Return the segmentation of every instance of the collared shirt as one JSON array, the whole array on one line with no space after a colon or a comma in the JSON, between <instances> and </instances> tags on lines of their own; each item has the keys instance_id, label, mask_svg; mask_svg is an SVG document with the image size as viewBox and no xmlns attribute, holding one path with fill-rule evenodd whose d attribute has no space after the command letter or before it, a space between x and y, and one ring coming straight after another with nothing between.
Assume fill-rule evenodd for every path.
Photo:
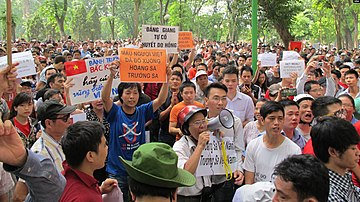
<instances>
[{"instance_id":1,"label":"collared shirt","mask_svg":"<svg viewBox=\"0 0 360 202\"><path fill-rule=\"evenodd\" d=\"M262 94L261 89L259 86L252 83L251 82L250 89L251 87L251 92L253 95L255 99L260 99L261 97L261 92ZM241 84L239 87L239 89L243 88L244 84Z\"/></svg>"},{"instance_id":2,"label":"collared shirt","mask_svg":"<svg viewBox=\"0 0 360 202\"><path fill-rule=\"evenodd\" d=\"M29 189L29 194L25 200L25 202L40 201L58 201L60 198L65 186L66 181L63 175L54 167L54 163L47 157L33 153L32 151L28 151L28 154L26 162L22 167L15 167L8 165L4 164L4 170L12 173L25 180Z\"/></svg>"},{"instance_id":3,"label":"collared shirt","mask_svg":"<svg viewBox=\"0 0 360 202\"><path fill-rule=\"evenodd\" d=\"M98 185L98 181L93 177L87 174L75 169L73 169L65 162L63 163L64 171L64 175L66 179L66 185L63 193L60 200L61 202L74 201L81 201L102 202L102 197L100 189Z\"/></svg>"},{"instance_id":4,"label":"collared shirt","mask_svg":"<svg viewBox=\"0 0 360 202\"><path fill-rule=\"evenodd\" d=\"M302 149L303 149L306 143L305 139L304 138L299 129L295 128L294 131L294 132L293 136L291 140L295 143ZM282 133L285 137L286 135L286 134L283 130Z\"/></svg>"},{"instance_id":5,"label":"collared shirt","mask_svg":"<svg viewBox=\"0 0 360 202\"><path fill-rule=\"evenodd\" d=\"M236 96L231 100L227 97L228 102L226 108L229 109L233 110L235 116L239 117L243 123L246 120L250 120L251 122L254 118L254 105L252 99L247 95L238 91L236 92Z\"/></svg>"},{"instance_id":6,"label":"collared shirt","mask_svg":"<svg viewBox=\"0 0 360 202\"><path fill-rule=\"evenodd\" d=\"M340 93L339 92L339 96L343 94L347 94L350 95L349 90L349 88L347 88L347 89ZM355 97L354 99L359 98L360 96L360 90Z\"/></svg>"},{"instance_id":7,"label":"collared shirt","mask_svg":"<svg viewBox=\"0 0 360 202\"><path fill-rule=\"evenodd\" d=\"M62 148L59 142L56 141L49 135L43 129L41 136L34 144L31 149L34 153L39 153L39 154L49 158L53 161L56 167L59 171L63 170L62 162L65 160L65 156L63 152Z\"/></svg>"},{"instance_id":8,"label":"collared shirt","mask_svg":"<svg viewBox=\"0 0 360 202\"><path fill-rule=\"evenodd\" d=\"M354 123L358 122L358 118L357 120L353 114L352 117L351 124L356 124Z\"/></svg>"},{"instance_id":9,"label":"collared shirt","mask_svg":"<svg viewBox=\"0 0 360 202\"><path fill-rule=\"evenodd\" d=\"M329 169L330 190L329 194L328 199L329 202L333 202L346 201L351 202L360 201L360 193L359 191L352 182L351 179L351 173L347 173L343 176L340 175L333 171Z\"/></svg>"},{"instance_id":10,"label":"collared shirt","mask_svg":"<svg viewBox=\"0 0 360 202\"><path fill-rule=\"evenodd\" d=\"M195 143L187 136L182 136L181 139L176 142L175 143L173 147L174 150L178 156L178 167L184 169L185 164L193 153L196 147ZM179 187L177 192L179 195L186 196L196 196L201 195L201 193L204 187L211 187L211 183L210 176L203 176L201 177L196 177L196 184L191 187ZM196 176L196 172L194 175Z\"/></svg>"}]
</instances>

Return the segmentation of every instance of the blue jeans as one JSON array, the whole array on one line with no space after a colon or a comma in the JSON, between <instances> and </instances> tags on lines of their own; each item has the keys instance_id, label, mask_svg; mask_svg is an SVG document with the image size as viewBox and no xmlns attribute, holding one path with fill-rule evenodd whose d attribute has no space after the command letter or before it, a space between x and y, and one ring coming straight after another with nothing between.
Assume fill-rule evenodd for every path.
<instances>
[{"instance_id":1,"label":"blue jeans","mask_svg":"<svg viewBox=\"0 0 360 202\"><path fill-rule=\"evenodd\" d=\"M123 194L123 201L126 202L131 202L130 197L129 186L127 178L127 176L122 176L111 174L109 172L109 178L116 179L118 181L118 185L121 190Z\"/></svg>"}]
</instances>

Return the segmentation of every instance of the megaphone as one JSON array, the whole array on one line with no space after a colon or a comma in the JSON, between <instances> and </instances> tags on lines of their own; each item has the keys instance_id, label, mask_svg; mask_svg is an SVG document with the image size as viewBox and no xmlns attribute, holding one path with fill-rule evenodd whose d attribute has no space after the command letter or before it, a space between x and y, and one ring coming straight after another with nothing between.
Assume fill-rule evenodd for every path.
<instances>
[{"instance_id":1,"label":"megaphone","mask_svg":"<svg viewBox=\"0 0 360 202\"><path fill-rule=\"evenodd\" d=\"M220 128L222 126L228 129L232 128L234 125L234 118L232 112L227 109L223 109L217 117L208 122L207 128L211 131L213 131Z\"/></svg>"}]
</instances>

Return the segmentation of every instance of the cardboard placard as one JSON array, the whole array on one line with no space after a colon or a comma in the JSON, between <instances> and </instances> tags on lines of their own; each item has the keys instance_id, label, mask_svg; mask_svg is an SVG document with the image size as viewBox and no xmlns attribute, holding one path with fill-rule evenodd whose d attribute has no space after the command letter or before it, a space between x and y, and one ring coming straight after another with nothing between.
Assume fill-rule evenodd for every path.
<instances>
[{"instance_id":1,"label":"cardboard placard","mask_svg":"<svg viewBox=\"0 0 360 202\"><path fill-rule=\"evenodd\" d=\"M178 46L181 50L188 49L192 49L194 48L194 44L193 39L192 32L188 31L180 31L178 37Z\"/></svg>"},{"instance_id":2,"label":"cardboard placard","mask_svg":"<svg viewBox=\"0 0 360 202\"><path fill-rule=\"evenodd\" d=\"M169 53L175 53L177 52L178 44L178 32L179 28L176 26L168 26L148 25L142 25L142 44L144 49L155 49L153 48L166 49L168 54Z\"/></svg>"},{"instance_id":3,"label":"cardboard placard","mask_svg":"<svg viewBox=\"0 0 360 202\"><path fill-rule=\"evenodd\" d=\"M166 83L166 49L142 49L124 48L119 49L120 57L120 82L133 82L156 83Z\"/></svg>"}]
</instances>

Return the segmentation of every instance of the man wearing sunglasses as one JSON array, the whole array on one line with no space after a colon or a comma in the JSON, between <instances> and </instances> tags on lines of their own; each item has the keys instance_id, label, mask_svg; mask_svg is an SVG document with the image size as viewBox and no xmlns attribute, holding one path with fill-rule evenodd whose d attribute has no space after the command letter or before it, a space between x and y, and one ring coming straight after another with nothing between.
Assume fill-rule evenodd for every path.
<instances>
[{"instance_id":1,"label":"man wearing sunglasses","mask_svg":"<svg viewBox=\"0 0 360 202\"><path fill-rule=\"evenodd\" d=\"M75 111L76 107L74 106L66 106L54 100L47 100L40 105L37 111L38 119L41 123L42 128L42 132L41 136L34 144L30 150L52 160L56 168L59 172L63 171L62 162L66 159L61 146L60 141L65 131L71 123L70 118L70 114ZM26 196L28 192L27 186L25 185L24 180L20 179L17 184L15 189L14 196L14 201L23 200Z\"/></svg>"}]
</instances>

